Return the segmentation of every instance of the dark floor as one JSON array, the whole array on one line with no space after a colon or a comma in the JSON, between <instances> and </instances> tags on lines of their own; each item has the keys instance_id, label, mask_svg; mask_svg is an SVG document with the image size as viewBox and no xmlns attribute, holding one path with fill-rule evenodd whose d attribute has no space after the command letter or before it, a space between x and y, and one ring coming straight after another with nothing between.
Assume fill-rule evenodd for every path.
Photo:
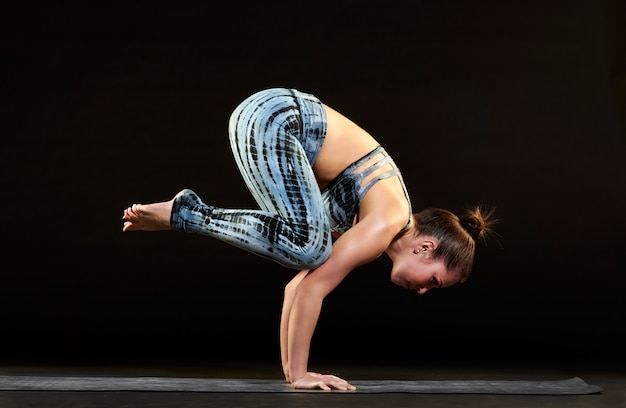
<instances>
[{"instance_id":1,"label":"dark floor","mask_svg":"<svg viewBox=\"0 0 626 408\"><path fill-rule=\"evenodd\" d=\"M348 379L423 379L555 380L579 377L589 384L596 385L606 390L600 394L567 396L552 396L401 394L291 393L264 394L258 393L188 393L166 392L86 392L6 391L0 392L0 407L5 408L43 407L47 408L144 407L158 408L165 407L317 407L422 407L504 407L508 408L531 407L566 407L571 408L586 407L606 407L617 408L626 407L626 372L593 370L578 371L555 369L453 367L415 368L388 366L344 366L339 368L327 367L317 367L323 370L331 371ZM72 367L50 366L0 366L0 375L67 375L174 376L248 378L281 378L275 366L227 364L218 366L88 366Z\"/></svg>"}]
</instances>

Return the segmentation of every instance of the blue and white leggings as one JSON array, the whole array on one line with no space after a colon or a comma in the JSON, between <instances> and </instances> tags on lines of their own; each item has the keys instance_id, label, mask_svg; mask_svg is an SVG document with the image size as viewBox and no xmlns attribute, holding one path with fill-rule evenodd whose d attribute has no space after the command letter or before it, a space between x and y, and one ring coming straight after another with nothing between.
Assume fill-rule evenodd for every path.
<instances>
[{"instance_id":1,"label":"blue and white leggings","mask_svg":"<svg viewBox=\"0 0 626 408\"><path fill-rule=\"evenodd\" d=\"M276 262L288 268L301 269L312 269L323 263L330 255L332 244L329 219L325 212L320 190L313 173L312 166L323 143L326 132L326 113L321 103L315 96L292 89L276 88L257 92L243 101L232 113L229 124L229 135L234 158L246 184L261 209L228 209L207 205L191 190L185 189L175 198L171 216L171 226L173 230L210 236Z\"/></svg>"}]
</instances>

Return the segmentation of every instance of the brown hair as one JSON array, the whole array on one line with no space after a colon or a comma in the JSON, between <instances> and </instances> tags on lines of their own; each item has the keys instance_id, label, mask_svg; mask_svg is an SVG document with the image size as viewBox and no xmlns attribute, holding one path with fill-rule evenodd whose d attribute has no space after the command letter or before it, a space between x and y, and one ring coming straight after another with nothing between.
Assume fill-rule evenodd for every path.
<instances>
[{"instance_id":1,"label":"brown hair","mask_svg":"<svg viewBox=\"0 0 626 408\"><path fill-rule=\"evenodd\" d=\"M465 282L470 275L474 259L476 243L479 239L485 241L487 237L493 233L491 226L499 221L493 218L494 209L485 209L478 205L468 210L460 217L447 210L436 208L429 208L416 213L418 235L422 234L436 238L439 242L433 253L433 260L443 259L448 270L461 269L461 282Z\"/></svg>"}]
</instances>

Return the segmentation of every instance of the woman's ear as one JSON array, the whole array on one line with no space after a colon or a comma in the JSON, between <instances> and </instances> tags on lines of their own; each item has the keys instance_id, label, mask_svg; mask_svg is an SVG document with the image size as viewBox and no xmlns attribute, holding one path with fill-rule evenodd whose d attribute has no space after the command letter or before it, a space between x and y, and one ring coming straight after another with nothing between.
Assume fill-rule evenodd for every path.
<instances>
[{"instance_id":1,"label":"woman's ear","mask_svg":"<svg viewBox=\"0 0 626 408\"><path fill-rule=\"evenodd\" d=\"M423 251L431 252L434 251L437 246L435 241L433 240L426 240L422 242L422 245Z\"/></svg>"},{"instance_id":2,"label":"woman's ear","mask_svg":"<svg viewBox=\"0 0 626 408\"><path fill-rule=\"evenodd\" d=\"M426 239L419 241L415 247L413 252L414 254L423 253L429 254L433 252L436 247L436 242L433 240L429 239Z\"/></svg>"}]
</instances>

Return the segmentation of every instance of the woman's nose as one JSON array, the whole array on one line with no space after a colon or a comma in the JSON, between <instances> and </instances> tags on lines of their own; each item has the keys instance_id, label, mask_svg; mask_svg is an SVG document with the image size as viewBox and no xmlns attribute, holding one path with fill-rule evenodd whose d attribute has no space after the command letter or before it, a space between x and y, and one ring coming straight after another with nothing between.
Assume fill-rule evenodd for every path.
<instances>
[{"instance_id":1,"label":"woman's nose","mask_svg":"<svg viewBox=\"0 0 626 408\"><path fill-rule=\"evenodd\" d=\"M423 288L416 289L416 292L420 295L422 295L426 293L429 289L430 288L425 288L421 287Z\"/></svg>"}]
</instances>

